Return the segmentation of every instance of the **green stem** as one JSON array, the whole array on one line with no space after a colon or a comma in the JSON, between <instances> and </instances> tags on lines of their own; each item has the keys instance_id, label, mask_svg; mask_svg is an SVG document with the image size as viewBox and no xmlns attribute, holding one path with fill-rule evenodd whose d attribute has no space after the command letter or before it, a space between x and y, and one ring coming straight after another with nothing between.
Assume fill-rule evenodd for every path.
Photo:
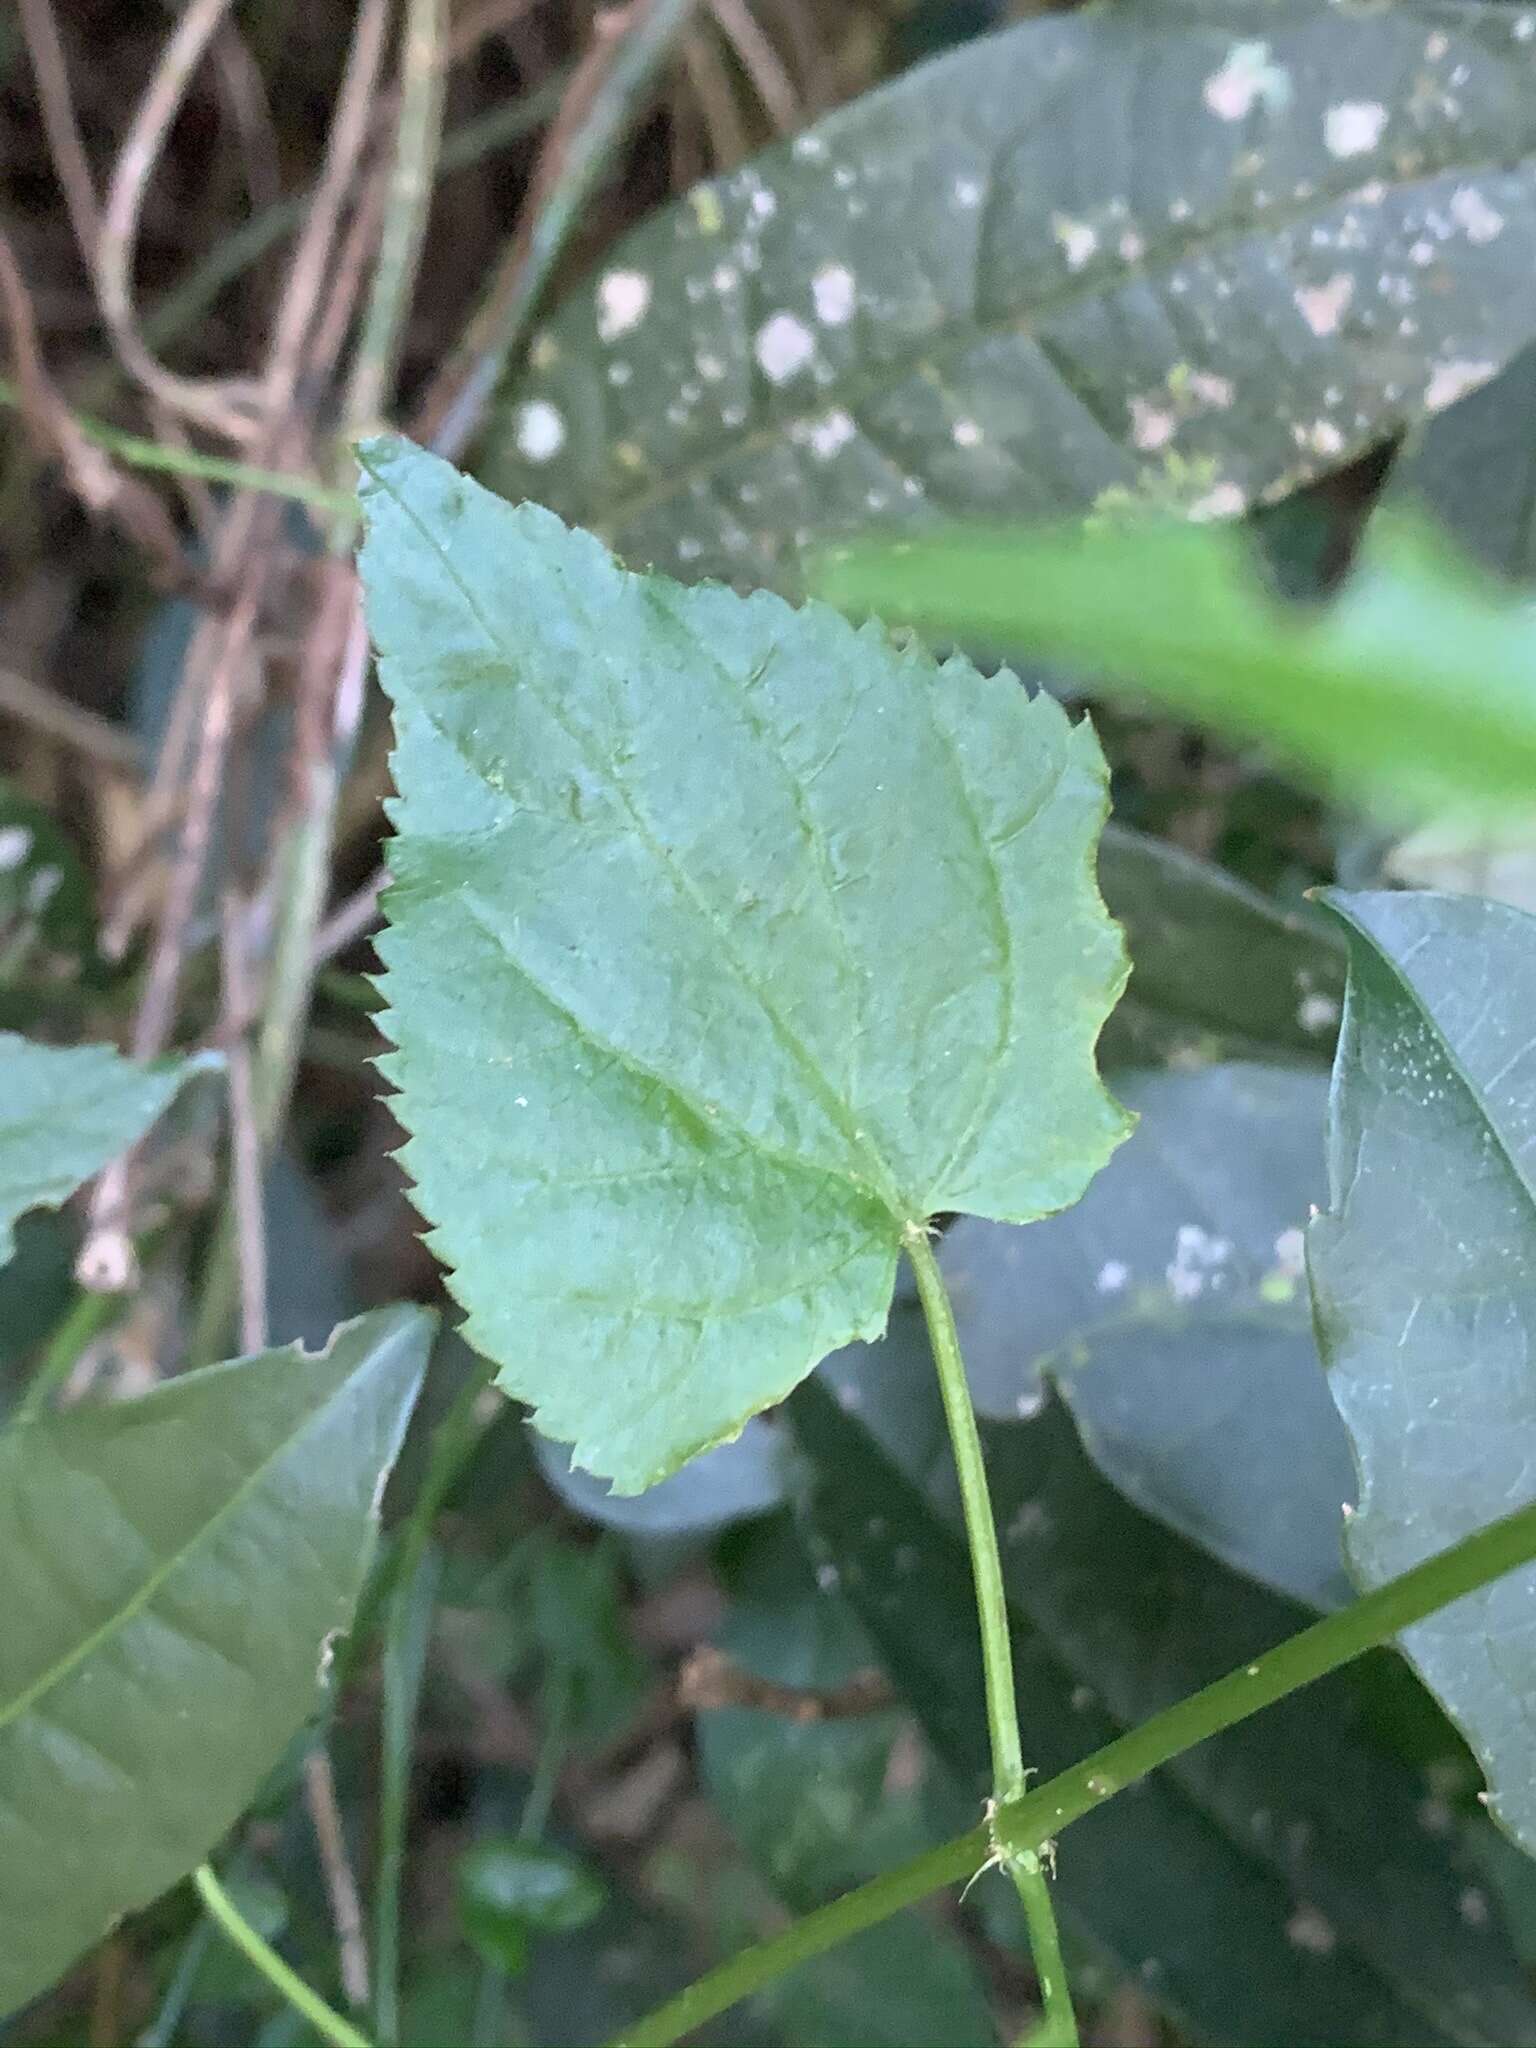
<instances>
[{"instance_id":1,"label":"green stem","mask_svg":"<svg viewBox=\"0 0 1536 2048\"><path fill-rule=\"evenodd\" d=\"M193 1872L193 1882L207 1911L228 1939L332 2048L371 2048L370 2041L300 1979L243 1916L208 1864Z\"/></svg>"},{"instance_id":2,"label":"green stem","mask_svg":"<svg viewBox=\"0 0 1536 2048\"><path fill-rule=\"evenodd\" d=\"M434 1524L467 1467L480 1438L481 1426L477 1413L480 1398L495 1378L496 1365L477 1354L467 1377L433 1432L427 1468L404 1525L369 1582L340 1656L342 1685L347 1682L363 1656L400 1586L417 1578Z\"/></svg>"},{"instance_id":3,"label":"green stem","mask_svg":"<svg viewBox=\"0 0 1536 2048\"><path fill-rule=\"evenodd\" d=\"M394 387L407 317L415 287L440 150L446 26L444 0L406 0L395 160L370 293L343 411L349 441L383 427L383 407Z\"/></svg>"},{"instance_id":4,"label":"green stem","mask_svg":"<svg viewBox=\"0 0 1536 2048\"><path fill-rule=\"evenodd\" d=\"M400 1914L414 1730L439 1576L435 1557L429 1551L409 1577L399 1580L392 1597L381 1667L381 1748L373 1922L373 2021L376 2039L385 2048L392 2048L399 2035Z\"/></svg>"},{"instance_id":5,"label":"green stem","mask_svg":"<svg viewBox=\"0 0 1536 2048\"><path fill-rule=\"evenodd\" d=\"M84 1351L122 1306L122 1296L82 1291L47 1343L37 1367L16 1406L12 1420L17 1425L41 1414L58 1390L63 1387Z\"/></svg>"},{"instance_id":6,"label":"green stem","mask_svg":"<svg viewBox=\"0 0 1536 2048\"><path fill-rule=\"evenodd\" d=\"M913 1224L904 1233L904 1246L916 1278L938 1377L959 1483L977 1601L993 1769L992 1814L1024 1795L1027 1781L1018 1728L1010 1628L1000 1554L982 1448L951 1303L925 1225ZM1015 1851L997 1839L996 1855L1013 1881L1023 1907L1044 2011L1045 2039L1054 2048L1077 2048L1078 2034L1045 1871L1035 1844Z\"/></svg>"},{"instance_id":7,"label":"green stem","mask_svg":"<svg viewBox=\"0 0 1536 2048\"><path fill-rule=\"evenodd\" d=\"M671 2048L680 2038L799 1965L980 1868L1000 1845L1013 1854L1037 1847L1123 1789L1208 1739L1391 1639L1449 1605L1536 1558L1536 1502L1486 1527L1175 1705L992 1816L991 1827L979 1827L805 1917L777 1936L736 1955L624 2033L617 2048Z\"/></svg>"},{"instance_id":8,"label":"green stem","mask_svg":"<svg viewBox=\"0 0 1536 2048\"><path fill-rule=\"evenodd\" d=\"M356 512L356 499L349 493L334 490L311 478L270 470L156 442L122 431L89 415L75 414L72 421L86 440L112 454L131 468L199 478L236 489L258 491L335 513ZM9 380L0 378L0 405L17 410L21 404L19 389Z\"/></svg>"}]
</instances>

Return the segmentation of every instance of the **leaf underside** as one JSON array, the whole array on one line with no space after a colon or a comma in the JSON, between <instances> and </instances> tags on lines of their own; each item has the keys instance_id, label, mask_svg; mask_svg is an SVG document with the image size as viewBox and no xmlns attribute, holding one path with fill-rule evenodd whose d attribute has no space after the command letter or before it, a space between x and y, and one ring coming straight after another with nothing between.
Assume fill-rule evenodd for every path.
<instances>
[{"instance_id":1,"label":"leaf underside","mask_svg":"<svg viewBox=\"0 0 1536 2048\"><path fill-rule=\"evenodd\" d=\"M0 2015L40 1992L124 1914L145 1905L201 1861L247 1805L317 1702L328 1642L348 1625L374 1536L378 1490L395 1454L424 1366L434 1318L417 1309L386 1309L342 1328L320 1357L283 1349L188 1375L137 1401L70 1408L0 1433L0 1553L6 1558L5 1624L0 1630Z\"/></svg>"},{"instance_id":2,"label":"leaf underside","mask_svg":"<svg viewBox=\"0 0 1536 2048\"><path fill-rule=\"evenodd\" d=\"M1025 1221L1073 1201L1127 1128L1094 1072L1093 1044L1124 979L1123 947L1098 898L1092 860L1105 806L1104 766L1093 733L1047 697L852 629L832 611L626 574L597 542L536 507L511 508L407 443L366 447L364 579L398 739L388 929L380 943L405 1160L475 1343L579 1463L636 1492L783 1396L829 1349L884 1326L903 1230L944 1209Z\"/></svg>"},{"instance_id":3,"label":"leaf underside","mask_svg":"<svg viewBox=\"0 0 1536 2048\"><path fill-rule=\"evenodd\" d=\"M1027 22L910 73L643 223L553 315L479 453L478 472L511 499L534 498L600 531L632 563L794 589L805 546L875 527L912 532L943 518L1044 519L1130 498L1222 517L1279 496L1445 406L1493 374L1536 329L1536 51L1520 9L1501 5L1380 9L1228 6L1109 8Z\"/></svg>"},{"instance_id":4,"label":"leaf underside","mask_svg":"<svg viewBox=\"0 0 1536 2048\"><path fill-rule=\"evenodd\" d=\"M1536 1410L1536 1097L1536 918L1488 900L1423 893L1333 895L1329 900L1351 939L1351 971L1329 1125L1331 1208L1310 1226L1308 1256L1320 1341L1360 1471L1360 1502L1345 1543L1358 1582L1371 1588L1532 1500ZM1403 1646L1479 1756L1494 1816L1529 1851L1536 1853L1536 1780L1531 1773L1531 1702L1536 1696L1536 1568L1523 1568L1408 1631Z\"/></svg>"}]
</instances>

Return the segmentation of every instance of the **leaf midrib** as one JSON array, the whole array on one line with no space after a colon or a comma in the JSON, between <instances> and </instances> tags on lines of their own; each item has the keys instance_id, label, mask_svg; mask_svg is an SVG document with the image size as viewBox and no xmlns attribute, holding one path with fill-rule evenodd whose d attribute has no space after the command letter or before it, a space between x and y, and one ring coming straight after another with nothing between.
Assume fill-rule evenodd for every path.
<instances>
[{"instance_id":1,"label":"leaf midrib","mask_svg":"<svg viewBox=\"0 0 1536 2048\"><path fill-rule=\"evenodd\" d=\"M248 1474L214 1513L194 1531L190 1539L153 1570L129 1599L11 1701L0 1703L0 1734L21 1719L122 1629L127 1627L151 1605L163 1587L240 1508L279 1463L301 1444L305 1435L326 1414L335 1400L367 1365L366 1359L327 1394L324 1400ZM24 1425L27 1434L50 1427L43 1423Z\"/></svg>"},{"instance_id":2,"label":"leaf midrib","mask_svg":"<svg viewBox=\"0 0 1536 2048\"><path fill-rule=\"evenodd\" d=\"M797 1035L785 1023L748 967L739 960L720 915L649 826L624 782L595 753L555 699L539 685L529 662L520 663L488 619L441 538L395 488L386 473L374 468L370 473L431 552L500 662L529 689L583 760L595 780L612 791L653 860L714 935L722 956L741 986L756 1003L770 1027L804 1077L829 1120L854 1157L866 1165L867 1182L845 1171L838 1176L867 1196L881 1200L898 1226L907 1222L910 1204L903 1199L887 1161L871 1149L850 1118L850 1112ZM627 581L630 572L615 564L616 573ZM753 1134L736 1127L754 1145Z\"/></svg>"}]
</instances>

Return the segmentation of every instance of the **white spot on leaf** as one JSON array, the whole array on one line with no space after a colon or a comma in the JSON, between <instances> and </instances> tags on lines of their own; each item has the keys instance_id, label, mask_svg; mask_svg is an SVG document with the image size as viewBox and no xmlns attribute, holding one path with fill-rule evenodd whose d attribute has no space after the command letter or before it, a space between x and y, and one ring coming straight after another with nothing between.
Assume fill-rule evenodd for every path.
<instances>
[{"instance_id":1,"label":"white spot on leaf","mask_svg":"<svg viewBox=\"0 0 1536 2048\"><path fill-rule=\"evenodd\" d=\"M1386 106L1376 102L1345 102L1328 109L1324 123L1325 144L1335 158L1346 158L1365 153L1375 148L1380 139L1388 118Z\"/></svg>"},{"instance_id":2,"label":"white spot on leaf","mask_svg":"<svg viewBox=\"0 0 1536 2048\"><path fill-rule=\"evenodd\" d=\"M516 418L515 438L520 452L530 461L540 463L552 460L566 443L566 428L563 416L555 406L546 400L537 399L526 402L519 408Z\"/></svg>"},{"instance_id":3,"label":"white spot on leaf","mask_svg":"<svg viewBox=\"0 0 1536 2048\"><path fill-rule=\"evenodd\" d=\"M1172 412L1143 397L1136 396L1131 399L1132 439L1135 446L1143 452L1152 452L1167 445L1175 433L1177 422Z\"/></svg>"},{"instance_id":4,"label":"white spot on leaf","mask_svg":"<svg viewBox=\"0 0 1536 2048\"><path fill-rule=\"evenodd\" d=\"M639 271L615 270L603 276L597 288L597 330L601 342L610 343L635 329L644 318L650 304L652 292L650 279Z\"/></svg>"},{"instance_id":5,"label":"white spot on leaf","mask_svg":"<svg viewBox=\"0 0 1536 2048\"><path fill-rule=\"evenodd\" d=\"M1069 268L1075 271L1086 265L1098 249L1098 234L1090 225L1056 214L1052 219L1052 234L1064 252Z\"/></svg>"},{"instance_id":6,"label":"white spot on leaf","mask_svg":"<svg viewBox=\"0 0 1536 2048\"><path fill-rule=\"evenodd\" d=\"M813 424L808 433L809 444L814 454L822 460L828 460L854 439L856 432L855 422L846 411L835 410Z\"/></svg>"},{"instance_id":7,"label":"white spot on leaf","mask_svg":"<svg viewBox=\"0 0 1536 2048\"><path fill-rule=\"evenodd\" d=\"M1426 387L1424 404L1431 413L1448 407L1488 380L1495 372L1497 365L1489 361L1454 360L1437 366Z\"/></svg>"},{"instance_id":8,"label":"white spot on leaf","mask_svg":"<svg viewBox=\"0 0 1536 2048\"><path fill-rule=\"evenodd\" d=\"M32 847L33 836L30 830L23 826L11 825L0 829L0 872L12 872L27 859Z\"/></svg>"},{"instance_id":9,"label":"white spot on leaf","mask_svg":"<svg viewBox=\"0 0 1536 2048\"><path fill-rule=\"evenodd\" d=\"M1321 338L1336 333L1354 295L1354 280L1348 273L1339 273L1324 284L1299 290L1296 295L1297 308L1313 334Z\"/></svg>"},{"instance_id":10,"label":"white spot on leaf","mask_svg":"<svg viewBox=\"0 0 1536 2048\"><path fill-rule=\"evenodd\" d=\"M1303 1904L1288 1922L1286 1928L1287 1937L1294 1947L1316 1956L1328 1956L1337 1945L1337 1932L1315 1907Z\"/></svg>"},{"instance_id":11,"label":"white spot on leaf","mask_svg":"<svg viewBox=\"0 0 1536 2048\"><path fill-rule=\"evenodd\" d=\"M808 328L792 314L781 312L772 316L759 331L755 343L755 353L764 373L772 383L780 383L804 369L813 358L814 340Z\"/></svg>"},{"instance_id":12,"label":"white spot on leaf","mask_svg":"<svg viewBox=\"0 0 1536 2048\"><path fill-rule=\"evenodd\" d=\"M1482 245L1494 240L1506 226L1504 216L1491 206L1474 186L1457 187L1449 203L1449 213L1473 244Z\"/></svg>"},{"instance_id":13,"label":"white spot on leaf","mask_svg":"<svg viewBox=\"0 0 1536 2048\"><path fill-rule=\"evenodd\" d=\"M817 318L826 326L843 326L852 318L856 303L856 288L854 276L846 266L833 263L818 270L812 278L812 290Z\"/></svg>"},{"instance_id":14,"label":"white spot on leaf","mask_svg":"<svg viewBox=\"0 0 1536 2048\"><path fill-rule=\"evenodd\" d=\"M1246 501L1243 491L1234 483L1223 481L1189 506L1188 515L1192 520L1203 521L1240 516L1246 510Z\"/></svg>"},{"instance_id":15,"label":"white spot on leaf","mask_svg":"<svg viewBox=\"0 0 1536 2048\"><path fill-rule=\"evenodd\" d=\"M954 443L961 448L972 448L978 446L984 438L982 430L977 422L967 417L955 422L951 432Z\"/></svg>"},{"instance_id":16,"label":"white spot on leaf","mask_svg":"<svg viewBox=\"0 0 1536 2048\"><path fill-rule=\"evenodd\" d=\"M1300 447L1325 458L1337 457L1345 446L1344 438L1337 426L1324 418L1307 425L1299 425L1293 430L1295 439Z\"/></svg>"},{"instance_id":17,"label":"white spot on leaf","mask_svg":"<svg viewBox=\"0 0 1536 2048\"><path fill-rule=\"evenodd\" d=\"M1206 79L1202 95L1207 108L1222 121L1233 122L1246 118L1257 101L1273 112L1281 112L1290 100L1290 79L1285 69L1272 63L1270 47L1266 42L1235 43L1222 67Z\"/></svg>"}]
</instances>

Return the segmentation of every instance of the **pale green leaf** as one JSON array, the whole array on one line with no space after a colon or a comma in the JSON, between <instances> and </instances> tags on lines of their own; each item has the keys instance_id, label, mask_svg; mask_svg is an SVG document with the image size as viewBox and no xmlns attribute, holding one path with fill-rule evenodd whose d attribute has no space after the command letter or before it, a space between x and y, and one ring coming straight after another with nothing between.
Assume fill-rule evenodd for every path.
<instances>
[{"instance_id":1,"label":"pale green leaf","mask_svg":"<svg viewBox=\"0 0 1536 2048\"><path fill-rule=\"evenodd\" d=\"M16 1218L36 1206L56 1207L127 1147L135 1143L167 1107L189 1069L185 1060L165 1060L146 1067L132 1064L104 1045L60 1049L35 1044L14 1034L0 1032L0 1262L11 1256Z\"/></svg>"},{"instance_id":2,"label":"pale green leaf","mask_svg":"<svg viewBox=\"0 0 1536 2048\"><path fill-rule=\"evenodd\" d=\"M876 524L913 530L942 517L1041 519L1130 499L1225 516L1285 493L1477 386L1536 332L1536 50L1515 7L1491 5L1343 9L1291 1L1282 8L1110 6L1032 20L911 72L644 222L555 313L480 451L480 472L499 489L595 527L633 564L794 588L802 547Z\"/></svg>"},{"instance_id":3,"label":"pale green leaf","mask_svg":"<svg viewBox=\"0 0 1536 2048\"><path fill-rule=\"evenodd\" d=\"M1321 608L1284 604L1265 589L1241 534L1158 521L1083 532L967 534L839 552L820 577L824 593L845 607L1104 670L1129 690L1241 738L1264 741L1338 792L1393 816L1469 811L1524 812L1536 783L1536 639L1525 603L1450 550L1443 535L1408 520L1373 524L1357 566L1337 599Z\"/></svg>"},{"instance_id":4,"label":"pale green leaf","mask_svg":"<svg viewBox=\"0 0 1536 2048\"><path fill-rule=\"evenodd\" d=\"M1533 1498L1536 1400L1536 920L1506 906L1469 897L1370 893L1330 897L1351 938L1351 968L1329 1128L1331 1208L1311 1226L1308 1254L1320 1339L1360 1472L1360 1505L1346 1535L1349 1560L1362 1585L1373 1587ZM1532 1700L1536 1697L1535 1570L1526 1569L1460 1601L1407 1633L1403 1646L1480 1757L1494 1815L1527 1849L1536 1853L1536 1776L1532 1769Z\"/></svg>"},{"instance_id":5,"label":"pale green leaf","mask_svg":"<svg viewBox=\"0 0 1536 2048\"><path fill-rule=\"evenodd\" d=\"M145 1905L204 1858L245 1807L319 1699L331 1642L348 1625L375 1534L377 1498L394 1457L423 1371L434 1319L418 1309L387 1309L343 1327L321 1356L281 1350L187 1375L138 1400L50 1413L0 1433L0 1550L7 1575L0 1643L0 2014L38 1994L124 1914Z\"/></svg>"},{"instance_id":6,"label":"pale green leaf","mask_svg":"<svg viewBox=\"0 0 1536 2048\"><path fill-rule=\"evenodd\" d=\"M1125 974L1121 944L1099 901L1091 865L1106 798L1094 732L1047 697L852 629L832 611L627 575L596 542L530 505L515 510L403 442L366 448L364 577L398 737L385 988L406 1165L476 1342L548 1433L626 1492L644 1487L787 1393L830 1348L883 1327L903 1231L944 1209L1025 1221L1073 1201L1126 1129L1094 1072L1093 1042Z\"/></svg>"}]
</instances>

